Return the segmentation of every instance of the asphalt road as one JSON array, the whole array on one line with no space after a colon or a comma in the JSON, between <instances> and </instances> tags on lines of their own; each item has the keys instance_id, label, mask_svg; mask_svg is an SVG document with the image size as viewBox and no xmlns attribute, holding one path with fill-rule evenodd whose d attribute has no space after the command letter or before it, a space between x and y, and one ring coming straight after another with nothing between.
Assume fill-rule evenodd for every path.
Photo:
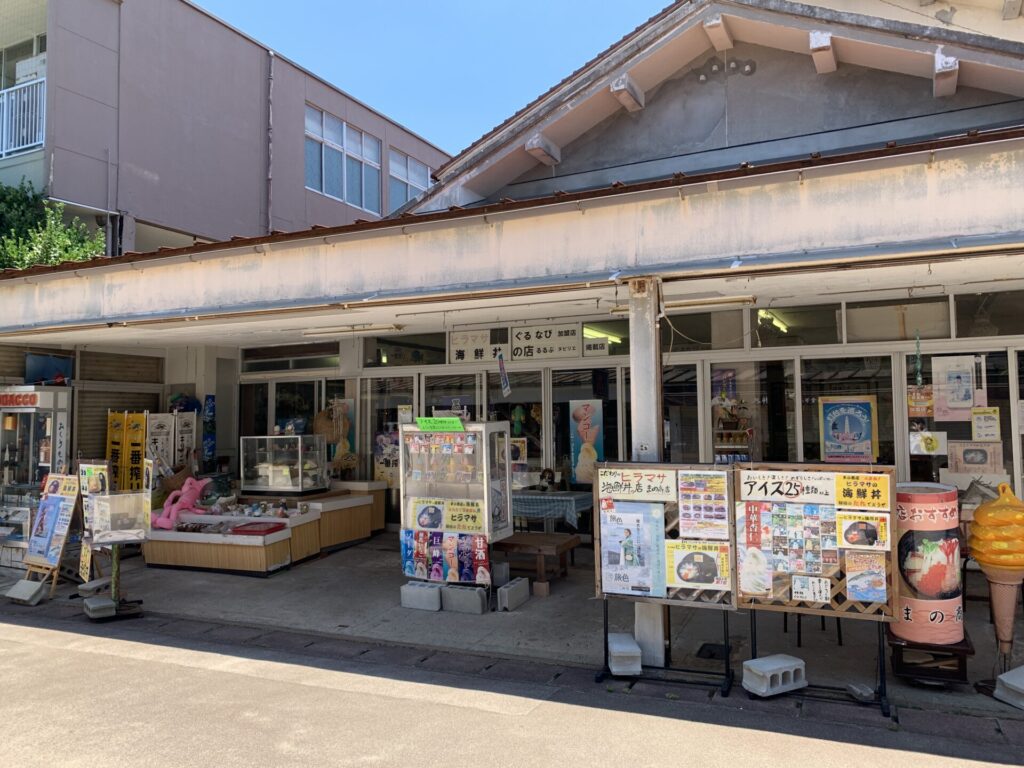
<instances>
[{"instance_id":1,"label":"asphalt road","mask_svg":"<svg viewBox=\"0 0 1024 768\"><path fill-rule=\"evenodd\" d=\"M89 766L116 764L136 766L443 766L713 766L812 765L818 768L890 765L937 766L983 765L969 758L991 759L1005 765L1024 759L1024 749L902 731L895 725L874 728L874 719L844 723L779 718L757 708L711 706L672 696L623 695L621 686L550 685L456 675L405 666L313 657L279 650L194 641L168 642L165 636L137 631L72 632L62 627L0 623L0 722L5 723L0 755L4 766Z\"/></svg>"}]
</instances>

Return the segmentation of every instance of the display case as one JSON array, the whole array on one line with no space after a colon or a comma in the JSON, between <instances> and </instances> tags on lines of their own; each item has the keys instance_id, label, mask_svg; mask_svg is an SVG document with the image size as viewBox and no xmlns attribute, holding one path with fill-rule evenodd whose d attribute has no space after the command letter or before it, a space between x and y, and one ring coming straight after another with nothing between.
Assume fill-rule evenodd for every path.
<instances>
[{"instance_id":1,"label":"display case","mask_svg":"<svg viewBox=\"0 0 1024 768\"><path fill-rule=\"evenodd\" d=\"M283 435L262 437L242 437L240 443L241 469L241 491L249 493L283 494L287 495L326 490L329 484L326 469L326 443L323 435Z\"/></svg>"},{"instance_id":2,"label":"display case","mask_svg":"<svg viewBox=\"0 0 1024 768\"><path fill-rule=\"evenodd\" d=\"M425 430L413 425L401 425L400 474L401 478L403 570L410 576L439 581L479 583L489 581L489 544L510 536L513 532L510 501L511 467L509 460L509 422L463 423L456 419L441 419L452 431Z\"/></svg>"},{"instance_id":3,"label":"display case","mask_svg":"<svg viewBox=\"0 0 1024 768\"><path fill-rule=\"evenodd\" d=\"M68 463L69 425L68 413L72 391L66 387L13 386L0 388L0 503L23 505L38 498L38 489L43 478L51 472L59 472Z\"/></svg>"}]
</instances>

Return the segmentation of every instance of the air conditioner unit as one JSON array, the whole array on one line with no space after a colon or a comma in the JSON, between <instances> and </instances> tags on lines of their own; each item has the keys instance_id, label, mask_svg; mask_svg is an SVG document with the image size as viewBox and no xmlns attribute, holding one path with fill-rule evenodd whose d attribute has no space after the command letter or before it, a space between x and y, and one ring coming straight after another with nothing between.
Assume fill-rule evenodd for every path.
<instances>
[{"instance_id":1,"label":"air conditioner unit","mask_svg":"<svg viewBox=\"0 0 1024 768\"><path fill-rule=\"evenodd\" d=\"M46 53L42 53L35 56L16 62L16 84L21 84L45 77L46 71Z\"/></svg>"}]
</instances>

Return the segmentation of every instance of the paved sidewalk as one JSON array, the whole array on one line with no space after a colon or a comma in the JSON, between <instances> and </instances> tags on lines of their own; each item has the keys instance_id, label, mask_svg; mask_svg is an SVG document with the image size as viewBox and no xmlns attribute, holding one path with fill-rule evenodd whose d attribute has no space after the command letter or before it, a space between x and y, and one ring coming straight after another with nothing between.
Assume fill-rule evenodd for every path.
<instances>
[{"instance_id":1,"label":"paved sidewalk","mask_svg":"<svg viewBox=\"0 0 1024 768\"><path fill-rule=\"evenodd\" d=\"M595 668L341 638L323 633L300 632L236 623L194 620L150 613L140 618L96 624L85 618L77 601L58 600L32 608L8 603L0 604L0 635L4 625L47 629L89 637L106 637L171 648L201 650L243 658L268 658L284 653L293 664L344 670L368 676L426 682L470 690L490 690L499 685L541 686L545 697L553 696L594 708L636 712L820 738L862 739L862 743L930 752L949 756L1017 764L1024 762L1024 722L1008 711L1007 716L976 716L932 711L895 705L891 718L884 718L876 706L852 704L844 694L812 691L765 700L750 698L737 683L729 696L723 696L715 684L704 685L655 679L595 681Z\"/></svg>"}]
</instances>

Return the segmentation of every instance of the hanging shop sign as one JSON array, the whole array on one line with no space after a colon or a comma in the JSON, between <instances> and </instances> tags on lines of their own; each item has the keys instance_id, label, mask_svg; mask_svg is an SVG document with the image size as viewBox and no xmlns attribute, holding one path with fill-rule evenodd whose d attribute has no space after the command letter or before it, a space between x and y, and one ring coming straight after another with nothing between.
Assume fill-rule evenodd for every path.
<instances>
[{"instance_id":1,"label":"hanging shop sign","mask_svg":"<svg viewBox=\"0 0 1024 768\"><path fill-rule=\"evenodd\" d=\"M513 361L580 357L582 336L580 324L559 324L515 327L511 328L511 357Z\"/></svg>"},{"instance_id":2,"label":"hanging shop sign","mask_svg":"<svg viewBox=\"0 0 1024 768\"><path fill-rule=\"evenodd\" d=\"M448 358L450 363L462 363L495 361L501 356L507 357L510 353L507 328L464 331L454 331L449 334L449 353Z\"/></svg>"},{"instance_id":3,"label":"hanging shop sign","mask_svg":"<svg viewBox=\"0 0 1024 768\"><path fill-rule=\"evenodd\" d=\"M0 392L0 407L5 408L35 408L40 407L40 393L34 392Z\"/></svg>"},{"instance_id":4,"label":"hanging shop sign","mask_svg":"<svg viewBox=\"0 0 1024 768\"><path fill-rule=\"evenodd\" d=\"M819 398L819 409L820 453L823 461L830 463L860 463L876 461L878 454L877 399L873 395L861 397L824 396Z\"/></svg>"}]
</instances>

